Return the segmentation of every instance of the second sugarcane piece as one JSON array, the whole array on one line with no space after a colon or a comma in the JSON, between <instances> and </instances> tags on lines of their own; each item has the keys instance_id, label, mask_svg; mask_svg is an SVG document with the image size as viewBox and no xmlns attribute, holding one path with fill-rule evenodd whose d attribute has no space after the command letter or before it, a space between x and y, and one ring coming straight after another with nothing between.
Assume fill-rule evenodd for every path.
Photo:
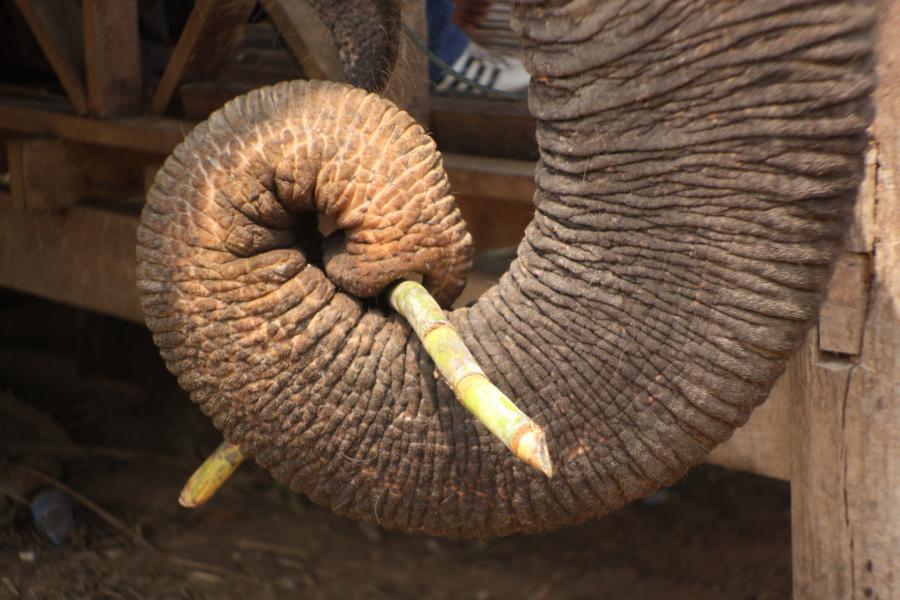
<instances>
[{"instance_id":1,"label":"second sugarcane piece","mask_svg":"<svg viewBox=\"0 0 900 600\"><path fill-rule=\"evenodd\" d=\"M393 286L387 294L388 301L394 309L410 323L443 378L461 404L494 435L504 443L517 457L552 478L553 469L544 432L504 394L490 382L436 301L421 284L411 281L403 281ZM216 450L194 473L183 489L179 501L184 507L196 507L206 502L237 468L244 458L238 446L225 441Z\"/></svg>"}]
</instances>

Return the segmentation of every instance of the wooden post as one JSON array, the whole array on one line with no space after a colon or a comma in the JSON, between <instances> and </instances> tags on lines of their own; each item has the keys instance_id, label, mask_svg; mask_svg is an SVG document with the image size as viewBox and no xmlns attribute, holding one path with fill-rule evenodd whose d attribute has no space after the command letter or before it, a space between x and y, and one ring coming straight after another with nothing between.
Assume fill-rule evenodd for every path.
<instances>
[{"instance_id":1,"label":"wooden post","mask_svg":"<svg viewBox=\"0 0 900 600\"><path fill-rule=\"evenodd\" d=\"M900 173L900 43L900 2L886 2L879 20L877 109L867 181L862 185L854 232L848 240L853 253L836 272L829 301L825 304L818 336L811 334L794 376L794 401L792 413L792 520L794 597L798 599L834 599L887 600L900 597L900 191L897 184Z\"/></svg>"},{"instance_id":2,"label":"wooden post","mask_svg":"<svg viewBox=\"0 0 900 600\"><path fill-rule=\"evenodd\" d=\"M16 4L21 12L72 104L78 114L86 114L87 104L83 73L84 60L81 22L77 3L73 0L16 0Z\"/></svg>"},{"instance_id":3,"label":"wooden post","mask_svg":"<svg viewBox=\"0 0 900 600\"><path fill-rule=\"evenodd\" d=\"M220 68L226 59L238 34L245 24L255 4L255 0L198 0L185 26L150 102L150 111L154 114L161 114L167 107L179 83L189 78L211 76Z\"/></svg>"},{"instance_id":4,"label":"wooden post","mask_svg":"<svg viewBox=\"0 0 900 600\"><path fill-rule=\"evenodd\" d=\"M105 117L138 114L141 107L141 71L137 0L82 0L84 29L85 61L87 84L88 108L91 115Z\"/></svg>"}]
</instances>

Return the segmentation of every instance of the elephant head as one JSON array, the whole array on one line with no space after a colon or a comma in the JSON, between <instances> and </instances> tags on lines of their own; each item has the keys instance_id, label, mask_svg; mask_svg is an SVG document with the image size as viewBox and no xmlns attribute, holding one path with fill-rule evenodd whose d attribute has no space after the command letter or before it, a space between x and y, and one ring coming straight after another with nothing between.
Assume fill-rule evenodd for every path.
<instances>
[{"instance_id":1,"label":"elephant head","mask_svg":"<svg viewBox=\"0 0 900 600\"><path fill-rule=\"evenodd\" d=\"M491 379L546 430L557 474L550 480L518 461L456 403L407 325L371 298L397 277L417 272L444 303L458 294L470 261L470 241L451 199L435 146L409 116L375 95L341 84L297 81L264 88L232 101L193 131L166 162L148 196L139 231L138 276L146 318L170 370L228 439L287 485L340 514L404 531L475 537L544 530L602 515L677 479L740 426L764 399L813 320L851 214L870 119L874 7L866 2L609 1L557 0L516 4L513 17L532 76L529 99L540 147L534 215L510 269L475 305L450 312L451 319ZM314 211L334 216L340 231L320 244L309 223ZM369 2L345 3L347 14Z\"/></svg>"}]
</instances>

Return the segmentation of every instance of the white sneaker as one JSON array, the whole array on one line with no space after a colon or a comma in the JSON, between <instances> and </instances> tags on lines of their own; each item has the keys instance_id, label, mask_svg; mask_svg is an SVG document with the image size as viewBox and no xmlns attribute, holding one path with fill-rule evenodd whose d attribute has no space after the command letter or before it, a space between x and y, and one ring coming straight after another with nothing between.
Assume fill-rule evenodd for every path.
<instances>
[{"instance_id":1,"label":"white sneaker","mask_svg":"<svg viewBox=\"0 0 900 600\"><path fill-rule=\"evenodd\" d=\"M510 93L522 92L527 88L530 77L521 60L515 57L497 56L492 55L477 43L470 41L467 47L451 67L456 73L485 87L494 90ZM458 78L452 73L447 73L435 86L436 91L476 94L482 94L484 91Z\"/></svg>"}]
</instances>

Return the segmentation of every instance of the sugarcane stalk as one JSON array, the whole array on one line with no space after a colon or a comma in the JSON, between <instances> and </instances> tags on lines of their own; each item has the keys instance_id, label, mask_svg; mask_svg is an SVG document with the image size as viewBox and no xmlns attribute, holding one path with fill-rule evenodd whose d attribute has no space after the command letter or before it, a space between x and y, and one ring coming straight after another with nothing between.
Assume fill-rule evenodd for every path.
<instances>
[{"instance_id":1,"label":"sugarcane stalk","mask_svg":"<svg viewBox=\"0 0 900 600\"><path fill-rule=\"evenodd\" d=\"M179 502L183 507L194 508L206 503L242 463L245 458L239 447L224 440L193 474L183 488L179 498Z\"/></svg>"},{"instance_id":2,"label":"sugarcane stalk","mask_svg":"<svg viewBox=\"0 0 900 600\"><path fill-rule=\"evenodd\" d=\"M435 300L421 284L413 281L403 281L391 287L387 297L392 307L410 323L444 380L464 407L521 460L551 477L553 470L544 432L504 394L491 383Z\"/></svg>"},{"instance_id":3,"label":"sugarcane stalk","mask_svg":"<svg viewBox=\"0 0 900 600\"><path fill-rule=\"evenodd\" d=\"M461 404L495 436L507 446L517 457L552 478L553 469L544 432L504 394L490 382L436 301L421 284L411 281L404 281L392 286L387 295L390 305L410 323L443 378ZM194 473L182 490L179 501L184 507L197 507L209 500L239 466L245 457L236 445L223 441Z\"/></svg>"}]
</instances>

